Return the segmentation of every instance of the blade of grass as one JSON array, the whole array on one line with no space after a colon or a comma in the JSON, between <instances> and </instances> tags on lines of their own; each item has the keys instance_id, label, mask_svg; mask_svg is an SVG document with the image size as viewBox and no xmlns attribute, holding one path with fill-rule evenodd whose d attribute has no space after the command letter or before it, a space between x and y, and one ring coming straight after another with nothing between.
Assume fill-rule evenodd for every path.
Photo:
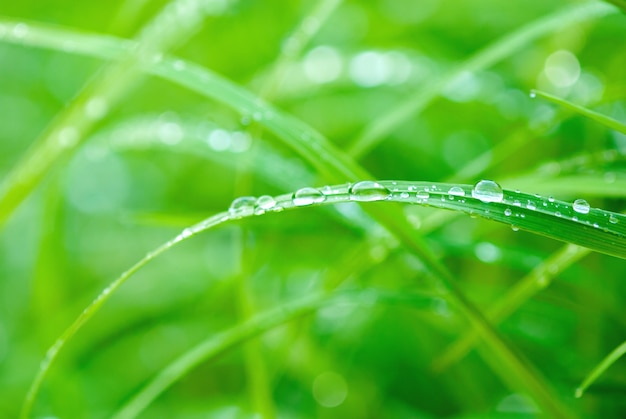
<instances>
[{"instance_id":1,"label":"blade of grass","mask_svg":"<svg viewBox=\"0 0 626 419\"><path fill-rule=\"evenodd\" d=\"M626 353L626 341L616 348L599 363L589 374L583 381L579 387L575 390L575 396L578 398L582 397L587 388L591 385L612 365L620 358Z\"/></svg>"},{"instance_id":2,"label":"blade of grass","mask_svg":"<svg viewBox=\"0 0 626 419\"><path fill-rule=\"evenodd\" d=\"M339 185L318 190L307 188L297 192L259 201L252 198L242 198L234 201L229 212L221 213L184 230L176 237L150 253L118 278L98 296L63 334L48 352L36 379L38 388L60 350L65 344L99 309L118 288L136 272L157 256L179 243L201 232L235 219L306 206L313 206L347 202L392 201L425 205L477 215L545 236L586 246L594 250L626 258L626 217L598 209L590 209L585 217L574 211L568 202L505 190L501 202L484 202L471 196L473 188L469 185L441 184L425 182L381 181L377 183L364 182L354 185ZM554 416L570 416L566 409L546 390L545 386L530 367L523 364L502 339L491 333L489 323L479 324L480 315L464 313L470 320L477 323L476 328L497 357L509 367L508 374L518 379L543 409ZM471 305L464 306L452 299L459 310L467 310ZM451 291L444 288L448 296ZM454 188L454 194L448 193Z\"/></svg>"},{"instance_id":3,"label":"blade of grass","mask_svg":"<svg viewBox=\"0 0 626 419\"><path fill-rule=\"evenodd\" d=\"M361 157L383 140L385 136L400 124L425 109L432 101L438 97L445 88L453 83L463 74L467 72L474 72L485 69L510 56L540 37L553 33L566 27L592 19L601 17L617 12L616 8L606 4L590 2L570 6L551 15L543 17L520 28L508 34L481 50L441 77L428 83L426 87L392 109L387 113L374 120L348 148L348 153L356 158Z\"/></svg>"},{"instance_id":4,"label":"blade of grass","mask_svg":"<svg viewBox=\"0 0 626 419\"><path fill-rule=\"evenodd\" d=\"M589 249L574 245L568 244L545 260L518 282L503 296L487 309L486 316L496 325L501 323L513 313L532 296L549 286L552 280L567 268L590 253ZM471 350L476 341L477 336L469 329L432 362L432 370L440 372L461 359Z\"/></svg>"},{"instance_id":5,"label":"blade of grass","mask_svg":"<svg viewBox=\"0 0 626 419\"><path fill-rule=\"evenodd\" d=\"M166 367L135 394L133 398L123 405L112 417L116 419L123 419L136 417L158 396L175 382L201 363L205 363L229 349L282 324L312 313L322 307L339 304L356 304L368 306L377 305L382 303L391 304L407 305L417 308L428 308L432 305L430 296L415 294L381 292L370 289L365 291L343 291L328 295L322 294L304 298L300 300L288 303L273 310L256 314L245 322L218 334L210 337L186 352Z\"/></svg>"},{"instance_id":6,"label":"blade of grass","mask_svg":"<svg viewBox=\"0 0 626 419\"><path fill-rule=\"evenodd\" d=\"M536 90L531 90L531 97L539 97L570 110L587 117L609 128L624 134L626 134L626 124L602 114L596 112L579 105L570 102L566 100L544 92Z\"/></svg>"},{"instance_id":7,"label":"blade of grass","mask_svg":"<svg viewBox=\"0 0 626 419\"><path fill-rule=\"evenodd\" d=\"M163 53L187 38L199 29L205 15L220 10L212 5L212 0L177 0L168 4L159 15L141 31L133 48L125 50L120 56L120 60L104 68L55 119L41 136L0 184L0 226L2 226L17 207L37 186L58 162L78 148L92 128L128 91L136 80L144 73L143 68L160 59ZM5 22L0 28L0 34L6 39L19 42L30 37L33 29L21 22L7 26ZM62 51L73 45L71 37L67 37ZM35 29L35 38L44 35Z\"/></svg>"},{"instance_id":8,"label":"blade of grass","mask_svg":"<svg viewBox=\"0 0 626 419\"><path fill-rule=\"evenodd\" d=\"M357 163L330 143L319 133L300 121L280 112L240 87L199 66L189 64L180 60L166 59L149 68L155 74L225 103L242 113L251 117L272 132L314 166L324 176L330 180L341 181L371 178ZM367 210L372 216L403 242L407 249L415 253L448 291L448 298L469 321L472 326L478 329L493 353L508 370L494 371L508 381L512 374L532 396L542 408L556 416L568 416L567 409L554 398L541 378L530 366L522 361L496 331L489 325L480 312L468 301L457 287L453 276L428 247L418 233L413 229L399 210L392 208L386 209L372 207ZM48 35L56 34L57 38L53 42L49 36L42 43L59 49L59 31L46 28ZM119 43L109 39L121 53L131 44ZM83 45L82 53L94 55L110 52L103 50L95 52L89 49L85 50ZM56 357L57 348L50 358ZM26 36L30 41L37 40ZM44 366L49 369L49 362Z\"/></svg>"}]
</instances>

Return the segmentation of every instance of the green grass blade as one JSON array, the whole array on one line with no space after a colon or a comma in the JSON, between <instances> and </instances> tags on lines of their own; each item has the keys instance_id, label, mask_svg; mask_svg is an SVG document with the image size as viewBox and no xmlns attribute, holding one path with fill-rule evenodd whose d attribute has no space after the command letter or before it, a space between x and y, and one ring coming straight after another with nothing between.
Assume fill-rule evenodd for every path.
<instances>
[{"instance_id":1,"label":"green grass blade","mask_svg":"<svg viewBox=\"0 0 626 419\"><path fill-rule=\"evenodd\" d=\"M596 366L583 381L579 387L575 390L575 396L578 398L582 397L587 388L596 381L599 377L603 373L621 357L626 353L626 342L624 342L615 349Z\"/></svg>"},{"instance_id":2,"label":"green grass blade","mask_svg":"<svg viewBox=\"0 0 626 419\"><path fill-rule=\"evenodd\" d=\"M578 24L585 21L605 16L617 12L614 7L600 3L589 2L568 7L552 15L541 18L516 30L483 49L440 78L431 82L420 91L372 122L354 142L349 148L349 154L357 158L365 154L383 140L385 136L400 124L419 113L441 94L444 89L456 80L465 72L474 72L485 69L514 54L538 38L560 30L568 26Z\"/></svg>"},{"instance_id":3,"label":"green grass blade","mask_svg":"<svg viewBox=\"0 0 626 419\"><path fill-rule=\"evenodd\" d=\"M422 182L388 181L371 182L366 181L353 185L341 185L319 189L305 188L294 193L271 198L241 198L234 201L229 212L221 213L185 230L178 236L152 252L113 282L78 318L47 353L34 385L35 393L62 347L99 309L112 294L137 271L157 256L184 240L196 234L232 220L272 212L295 209L303 207L349 202L388 201L424 205L476 215L559 240L578 244L594 250L620 257L626 258L626 216L597 209L585 209L585 214L575 211L570 203L523 193L505 190L500 202L484 202L472 196L476 189L469 185ZM522 364L504 342L490 331L488 324L481 324L479 314L464 313L477 329L499 358L508 365L510 375L518 378L533 396L543 409L556 415L564 415L567 410L550 395L529 367ZM452 300L460 311L471 310L472 305Z\"/></svg>"},{"instance_id":4,"label":"green grass blade","mask_svg":"<svg viewBox=\"0 0 626 419\"><path fill-rule=\"evenodd\" d=\"M208 338L185 353L162 370L141 389L122 407L112 417L116 419L123 419L136 417L155 399L165 390L199 364L207 362L229 349L269 330L280 325L311 313L325 306L340 304L356 304L368 306L381 304L408 305L414 308L428 309L431 304L431 297L419 294L379 292L371 289L363 291L345 291L327 295L320 294L304 298L284 305L269 311L255 314L252 318L241 324Z\"/></svg>"},{"instance_id":5,"label":"green grass blade","mask_svg":"<svg viewBox=\"0 0 626 419\"><path fill-rule=\"evenodd\" d=\"M574 245L568 244L545 260L517 283L486 311L487 318L495 324L500 324L526 302L530 298L550 285L551 281L564 270L590 253L589 249ZM452 344L439 356L432 363L432 370L437 371L442 371L458 361L468 353L476 342L478 337L472 330L468 330Z\"/></svg>"},{"instance_id":6,"label":"green grass blade","mask_svg":"<svg viewBox=\"0 0 626 419\"><path fill-rule=\"evenodd\" d=\"M602 114L596 112L579 105L577 105L566 100L544 92L536 90L534 90L529 94L533 97L539 97L589 118L609 128L624 134L626 134L626 124Z\"/></svg>"}]
</instances>

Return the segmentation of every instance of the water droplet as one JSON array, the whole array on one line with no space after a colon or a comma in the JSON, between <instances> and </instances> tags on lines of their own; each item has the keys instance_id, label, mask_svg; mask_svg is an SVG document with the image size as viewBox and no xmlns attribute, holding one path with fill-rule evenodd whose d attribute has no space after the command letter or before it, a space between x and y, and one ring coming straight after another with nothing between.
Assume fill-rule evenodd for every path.
<instances>
[{"instance_id":1,"label":"water droplet","mask_svg":"<svg viewBox=\"0 0 626 419\"><path fill-rule=\"evenodd\" d=\"M531 90L529 95L531 99L532 97L533 99L536 98L536 92L533 90Z\"/></svg>"},{"instance_id":2,"label":"water droplet","mask_svg":"<svg viewBox=\"0 0 626 419\"><path fill-rule=\"evenodd\" d=\"M416 193L417 198L422 199L428 199L430 196L429 192L425 190L421 191L420 191Z\"/></svg>"},{"instance_id":3,"label":"water droplet","mask_svg":"<svg viewBox=\"0 0 626 419\"><path fill-rule=\"evenodd\" d=\"M505 216L511 216L512 212L513 211L509 208L506 208L504 212Z\"/></svg>"},{"instance_id":4,"label":"water droplet","mask_svg":"<svg viewBox=\"0 0 626 419\"><path fill-rule=\"evenodd\" d=\"M319 203L324 201L326 197L322 192L317 189L310 187L306 187L300 189L293 194L293 201L294 205L299 206L304 206L311 205L315 203Z\"/></svg>"},{"instance_id":5,"label":"water droplet","mask_svg":"<svg viewBox=\"0 0 626 419\"><path fill-rule=\"evenodd\" d=\"M577 222L578 221L578 217L577 216L573 216L572 219L573 221Z\"/></svg>"},{"instance_id":6,"label":"water droplet","mask_svg":"<svg viewBox=\"0 0 626 419\"><path fill-rule=\"evenodd\" d=\"M519 200L515 200L513 203L514 206L518 206L519 208L521 206L521 202Z\"/></svg>"},{"instance_id":7,"label":"water droplet","mask_svg":"<svg viewBox=\"0 0 626 419\"><path fill-rule=\"evenodd\" d=\"M501 202L504 196L502 188L496 182L489 180L481 180L476 184L472 190L472 197L480 200L483 202Z\"/></svg>"},{"instance_id":8,"label":"water droplet","mask_svg":"<svg viewBox=\"0 0 626 419\"><path fill-rule=\"evenodd\" d=\"M526 204L527 209L534 210L536 210L536 206L534 202L528 201L527 206Z\"/></svg>"},{"instance_id":9,"label":"water droplet","mask_svg":"<svg viewBox=\"0 0 626 419\"><path fill-rule=\"evenodd\" d=\"M351 195L351 199L357 201L368 202L388 199L391 194L389 190L385 187L377 182L369 181L361 181L352 186L350 190Z\"/></svg>"},{"instance_id":10,"label":"water droplet","mask_svg":"<svg viewBox=\"0 0 626 419\"><path fill-rule=\"evenodd\" d=\"M95 97L88 101L85 107L85 113L87 117L93 120L98 120L103 118L108 112L109 108L108 104L106 100L100 97Z\"/></svg>"},{"instance_id":11,"label":"water droplet","mask_svg":"<svg viewBox=\"0 0 626 419\"><path fill-rule=\"evenodd\" d=\"M555 211L555 215L556 217L560 217L562 216L561 212L557 211L556 213Z\"/></svg>"},{"instance_id":12,"label":"water droplet","mask_svg":"<svg viewBox=\"0 0 626 419\"><path fill-rule=\"evenodd\" d=\"M181 60L175 60L173 64L174 69L177 71L182 71L186 66L185 62Z\"/></svg>"},{"instance_id":13,"label":"water droplet","mask_svg":"<svg viewBox=\"0 0 626 419\"><path fill-rule=\"evenodd\" d=\"M244 197L239 197L234 200L229 208L229 214L235 218L239 218L251 215L254 213L254 209L256 202L256 198L251 196L246 196Z\"/></svg>"},{"instance_id":14,"label":"water droplet","mask_svg":"<svg viewBox=\"0 0 626 419\"><path fill-rule=\"evenodd\" d=\"M29 29L28 25L24 23L17 23L13 28L12 33L15 38L21 38L25 37L28 33Z\"/></svg>"},{"instance_id":15,"label":"water droplet","mask_svg":"<svg viewBox=\"0 0 626 419\"><path fill-rule=\"evenodd\" d=\"M611 214L609 218L609 223L614 224L618 223L618 219L615 215Z\"/></svg>"},{"instance_id":16,"label":"water droplet","mask_svg":"<svg viewBox=\"0 0 626 419\"><path fill-rule=\"evenodd\" d=\"M69 126L64 128L59 132L58 137L59 145L64 148L71 147L77 144L80 138L80 133L78 129L71 126Z\"/></svg>"},{"instance_id":17,"label":"water droplet","mask_svg":"<svg viewBox=\"0 0 626 419\"><path fill-rule=\"evenodd\" d=\"M576 199L573 204L573 210L577 212L583 214L588 214L590 210L590 206L588 202L583 199Z\"/></svg>"},{"instance_id":18,"label":"water droplet","mask_svg":"<svg viewBox=\"0 0 626 419\"><path fill-rule=\"evenodd\" d=\"M263 195L256 200L256 206L264 210L270 209L276 205L276 203L275 199L271 196L267 195Z\"/></svg>"},{"instance_id":19,"label":"water droplet","mask_svg":"<svg viewBox=\"0 0 626 419\"><path fill-rule=\"evenodd\" d=\"M449 188L448 194L455 196L465 196L465 191L460 187L456 186Z\"/></svg>"},{"instance_id":20,"label":"water droplet","mask_svg":"<svg viewBox=\"0 0 626 419\"><path fill-rule=\"evenodd\" d=\"M548 201L552 203L555 202L555 198L553 196L549 196L548 199Z\"/></svg>"},{"instance_id":21,"label":"water droplet","mask_svg":"<svg viewBox=\"0 0 626 419\"><path fill-rule=\"evenodd\" d=\"M516 225L511 225L511 229L515 232L519 231L519 227L515 226Z\"/></svg>"},{"instance_id":22,"label":"water droplet","mask_svg":"<svg viewBox=\"0 0 626 419\"><path fill-rule=\"evenodd\" d=\"M407 192L402 192L400 195L401 198L404 199L408 199L409 197L409 193Z\"/></svg>"}]
</instances>

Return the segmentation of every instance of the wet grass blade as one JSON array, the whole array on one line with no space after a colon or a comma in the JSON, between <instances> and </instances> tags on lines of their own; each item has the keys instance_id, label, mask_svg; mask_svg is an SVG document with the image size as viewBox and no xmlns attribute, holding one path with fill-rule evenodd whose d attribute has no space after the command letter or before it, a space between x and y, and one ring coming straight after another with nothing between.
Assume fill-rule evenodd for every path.
<instances>
[{"instance_id":1,"label":"wet grass blade","mask_svg":"<svg viewBox=\"0 0 626 419\"><path fill-rule=\"evenodd\" d=\"M569 26L617 12L615 8L606 4L590 2L571 6L552 15L541 18L516 30L483 49L440 78L430 82L423 88L398 106L394 107L387 113L377 118L370 124L348 149L349 154L357 158L365 154L383 140L385 136L403 122L419 113L438 97L445 88L455 82L465 72L474 72L488 68L501 60L514 54L527 45L539 38Z\"/></svg>"},{"instance_id":2,"label":"wet grass blade","mask_svg":"<svg viewBox=\"0 0 626 419\"><path fill-rule=\"evenodd\" d=\"M531 93L531 97L539 97L584 116L589 118L609 128L626 135L626 124L602 114L591 110L579 105L577 105L566 100L544 92L536 90L532 90Z\"/></svg>"}]
</instances>

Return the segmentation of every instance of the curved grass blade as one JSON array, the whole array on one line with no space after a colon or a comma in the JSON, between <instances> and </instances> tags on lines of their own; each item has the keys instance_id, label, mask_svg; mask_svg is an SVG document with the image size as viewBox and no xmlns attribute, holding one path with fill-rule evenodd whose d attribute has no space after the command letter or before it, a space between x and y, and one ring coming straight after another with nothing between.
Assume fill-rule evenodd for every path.
<instances>
[{"instance_id":1,"label":"curved grass blade","mask_svg":"<svg viewBox=\"0 0 626 419\"><path fill-rule=\"evenodd\" d=\"M199 364L208 362L225 351L273 328L311 313L325 306L343 304L372 306L381 304L406 305L420 309L429 309L432 305L432 296L419 294L381 292L370 289L363 291L338 292L328 295L323 294L307 297L298 301L292 302L268 311L256 314L245 322L218 334L210 337L186 352L163 369L140 390L111 417L118 419L134 418L138 415L163 392Z\"/></svg>"},{"instance_id":2,"label":"curved grass blade","mask_svg":"<svg viewBox=\"0 0 626 419\"><path fill-rule=\"evenodd\" d=\"M602 114L591 110L579 105L577 105L566 100L538 90L532 90L530 94L532 98L537 97L545 99L553 103L587 117L609 128L626 135L626 124Z\"/></svg>"},{"instance_id":3,"label":"curved grass blade","mask_svg":"<svg viewBox=\"0 0 626 419\"><path fill-rule=\"evenodd\" d=\"M156 61L160 60L164 52L180 43L198 30L205 16L212 13L221 12L221 3L210 0L175 0L168 4L139 34L133 48L126 49L119 54L120 60L107 66L92 80L88 83L80 94L58 115L41 136L0 184L0 227L4 223L21 202L30 194L55 164L78 148L94 125L108 113L140 77L144 72L143 67L149 67ZM21 42L32 37L36 39L46 35L40 31L34 30L26 23L20 22L12 25L0 24L0 38L16 42ZM66 50L73 47L72 37L66 37L63 42L65 46L60 50Z\"/></svg>"},{"instance_id":4,"label":"curved grass blade","mask_svg":"<svg viewBox=\"0 0 626 419\"><path fill-rule=\"evenodd\" d=\"M424 205L476 215L560 240L579 244L604 253L626 258L626 217L606 211L584 207L585 217L575 211L569 203L511 191L502 191L499 202L482 202L476 189L469 185L397 181L364 181L353 185L349 184L320 188L303 188L294 193L274 197L266 196L258 198L244 197L235 200L228 212L220 213L184 230L177 236L153 251L111 283L80 315L47 352L29 393L28 410L45 376L64 345L99 309L117 289L136 272L157 256L184 240L194 235L232 220L302 207L351 202L391 201ZM510 374L518 375L544 409L555 414L567 416L566 410L546 393L543 387L526 367L520 366ZM510 365L519 365L505 343L480 327L490 327L479 324L478 331L484 339L499 350L495 352ZM467 310L470 305L464 306L455 301L460 310ZM479 321L471 317L471 321Z\"/></svg>"},{"instance_id":5,"label":"curved grass blade","mask_svg":"<svg viewBox=\"0 0 626 419\"><path fill-rule=\"evenodd\" d=\"M578 398L582 397L587 388L596 381L599 377L603 373L621 357L626 353L626 342L624 342L615 349L600 362L589 374L583 381L579 387L575 390L575 396Z\"/></svg>"},{"instance_id":6,"label":"curved grass blade","mask_svg":"<svg viewBox=\"0 0 626 419\"><path fill-rule=\"evenodd\" d=\"M602 17L617 11L615 7L606 4L589 2L568 7L556 13L541 18L516 30L481 50L471 57L440 78L431 82L424 88L408 99L373 121L354 142L348 149L350 154L356 158L362 156L382 141L384 137L400 124L424 109L448 86L455 82L465 72L475 72L489 67L503 59L514 54L528 44L541 37L578 23L592 19Z\"/></svg>"}]
</instances>

